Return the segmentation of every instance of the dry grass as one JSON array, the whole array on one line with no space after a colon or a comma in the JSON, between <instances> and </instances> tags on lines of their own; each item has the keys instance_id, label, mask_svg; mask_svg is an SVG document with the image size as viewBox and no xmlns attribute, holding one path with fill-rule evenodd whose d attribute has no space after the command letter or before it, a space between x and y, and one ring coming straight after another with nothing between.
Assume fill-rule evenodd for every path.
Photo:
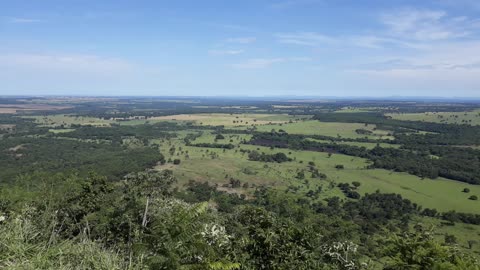
<instances>
[{"instance_id":1,"label":"dry grass","mask_svg":"<svg viewBox=\"0 0 480 270\"><path fill-rule=\"evenodd\" d=\"M20 145L18 145L14 147L10 148L9 147L9 151L13 152L17 152L19 150L25 149L24 145L22 144Z\"/></svg>"}]
</instances>

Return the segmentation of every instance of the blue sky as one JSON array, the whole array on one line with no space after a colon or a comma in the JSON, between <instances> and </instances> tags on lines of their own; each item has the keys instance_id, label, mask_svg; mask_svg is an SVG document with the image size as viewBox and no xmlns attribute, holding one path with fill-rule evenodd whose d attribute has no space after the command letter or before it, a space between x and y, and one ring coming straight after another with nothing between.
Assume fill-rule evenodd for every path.
<instances>
[{"instance_id":1,"label":"blue sky","mask_svg":"<svg viewBox=\"0 0 480 270\"><path fill-rule=\"evenodd\" d=\"M315 96L415 96L480 97L480 0L424 0L420 1L380 0L179 0L172 1L72 0L0 0L0 95L43 95L169 95L276 96L280 95Z\"/></svg>"}]
</instances>

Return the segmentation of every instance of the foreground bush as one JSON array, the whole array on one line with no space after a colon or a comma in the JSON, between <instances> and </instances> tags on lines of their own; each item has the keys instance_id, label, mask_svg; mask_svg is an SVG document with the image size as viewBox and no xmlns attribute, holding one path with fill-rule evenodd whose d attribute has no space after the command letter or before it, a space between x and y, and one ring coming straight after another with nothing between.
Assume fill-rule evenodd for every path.
<instances>
[{"instance_id":1,"label":"foreground bush","mask_svg":"<svg viewBox=\"0 0 480 270\"><path fill-rule=\"evenodd\" d=\"M13 217L7 217L0 223L0 269L57 269L61 270L65 269L103 269L107 270L120 269L142 269L132 262L129 264L121 255L113 250L104 248L102 245L85 237L80 237L76 239L56 241L54 234L46 235L34 225L31 219L30 212L35 209L27 209L23 214Z\"/></svg>"}]
</instances>

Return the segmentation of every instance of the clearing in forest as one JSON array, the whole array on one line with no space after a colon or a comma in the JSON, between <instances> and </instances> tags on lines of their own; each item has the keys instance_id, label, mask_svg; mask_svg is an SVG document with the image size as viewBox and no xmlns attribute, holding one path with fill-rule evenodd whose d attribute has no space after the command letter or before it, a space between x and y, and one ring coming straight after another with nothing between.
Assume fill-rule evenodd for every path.
<instances>
[{"instance_id":1,"label":"clearing in forest","mask_svg":"<svg viewBox=\"0 0 480 270\"><path fill-rule=\"evenodd\" d=\"M390 139L394 138L390 135L390 131L377 129L374 124L349 123L331 122L322 122L315 120L308 120L304 121L298 121L290 123L269 124L256 127L256 131L269 132L273 130L278 131L282 130L290 134L317 135L345 138L351 138L355 139L359 138L378 139Z\"/></svg>"},{"instance_id":2,"label":"clearing in forest","mask_svg":"<svg viewBox=\"0 0 480 270\"><path fill-rule=\"evenodd\" d=\"M454 124L459 124L480 125L480 110L473 110L475 111L463 112L436 112L414 113L404 113L386 114L389 116L393 118L393 119L409 121L419 121L439 123Z\"/></svg>"},{"instance_id":3,"label":"clearing in forest","mask_svg":"<svg viewBox=\"0 0 480 270\"><path fill-rule=\"evenodd\" d=\"M148 119L151 121L161 120L176 121L189 121L199 125L222 126L249 126L270 124L277 123L287 123L296 119L308 117L309 116L296 116L284 114L232 114L212 113L210 114L182 114L167 116L155 117Z\"/></svg>"},{"instance_id":4,"label":"clearing in forest","mask_svg":"<svg viewBox=\"0 0 480 270\"><path fill-rule=\"evenodd\" d=\"M463 212L480 214L479 202L467 199L471 195L480 194L480 186L468 184L443 178L431 179L425 179L406 173L389 171L382 169L365 169L371 163L366 159L339 154L330 155L327 153L311 151L300 151L243 144L244 140L249 140L251 135L239 134L224 134L225 139L215 141L215 135L208 131L191 143L234 144L234 148L225 150L217 148L186 146L183 137L188 133L196 133L192 131L181 134L176 138L151 141L160 145L160 149L167 159L180 159L181 163L177 166L170 163L156 167L160 169L172 169L181 186L192 180L202 182L206 181L221 186L229 184L230 178L240 180L241 186L231 191L247 195L255 190L255 186L264 185L281 189L294 188L296 193L302 195L321 186L322 192L319 199L335 196L345 197L336 186L339 183L351 183L355 181L362 183L357 191L361 194L377 192L399 194L424 208L434 208L442 212L453 210ZM284 153L293 161L280 163L252 161L248 159L248 151L256 151L267 154ZM327 175L326 179L314 178L309 168L309 162L313 162L315 168L320 172ZM467 187L471 189L470 193L461 192ZM344 165L344 169L335 168L339 164ZM299 172L303 172L304 178L298 178ZM244 188L246 182L248 187Z\"/></svg>"}]
</instances>

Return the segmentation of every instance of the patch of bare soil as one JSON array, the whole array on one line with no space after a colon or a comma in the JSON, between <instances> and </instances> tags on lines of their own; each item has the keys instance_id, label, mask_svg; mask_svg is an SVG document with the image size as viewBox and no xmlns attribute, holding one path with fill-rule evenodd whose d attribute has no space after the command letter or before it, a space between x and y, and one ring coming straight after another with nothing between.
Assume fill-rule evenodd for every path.
<instances>
[{"instance_id":1,"label":"patch of bare soil","mask_svg":"<svg viewBox=\"0 0 480 270\"><path fill-rule=\"evenodd\" d=\"M14 147L7 149L11 152L16 152L20 150L25 149L25 145L21 144L22 145L18 145Z\"/></svg>"}]
</instances>

